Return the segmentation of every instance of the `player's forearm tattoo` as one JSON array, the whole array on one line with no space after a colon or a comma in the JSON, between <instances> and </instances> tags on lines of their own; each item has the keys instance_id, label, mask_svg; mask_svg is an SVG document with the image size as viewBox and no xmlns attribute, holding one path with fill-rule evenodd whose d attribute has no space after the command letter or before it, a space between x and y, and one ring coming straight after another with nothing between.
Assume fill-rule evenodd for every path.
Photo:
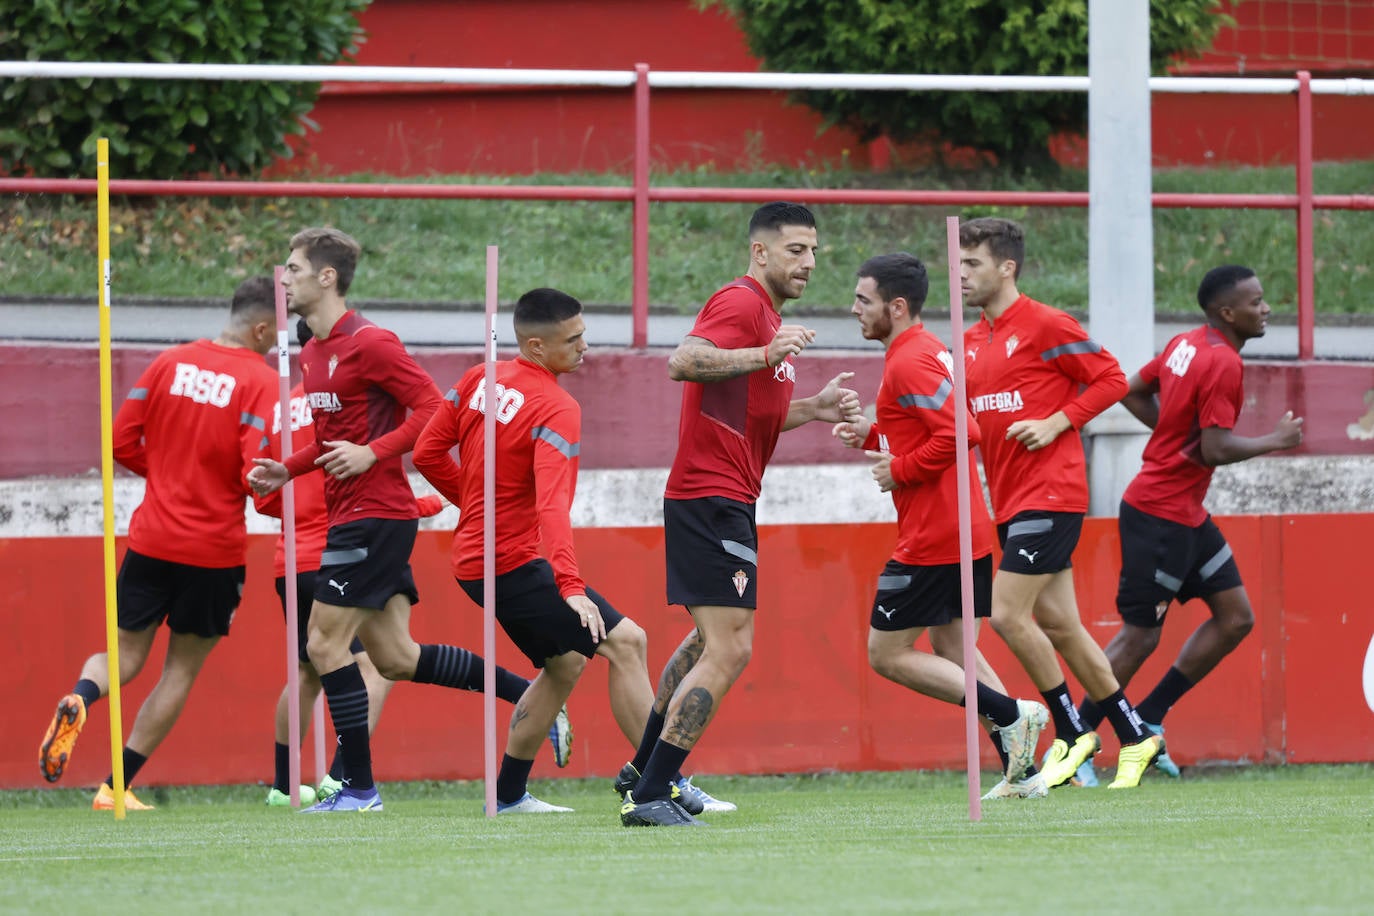
<instances>
[{"instance_id":1,"label":"player's forearm tattoo","mask_svg":"<svg viewBox=\"0 0 1374 916\"><path fill-rule=\"evenodd\" d=\"M706 342L681 345L670 359L669 366L670 377L676 380L704 383L723 381L758 370L766 366L767 347L722 350Z\"/></svg>"},{"instance_id":2,"label":"player's forearm tattoo","mask_svg":"<svg viewBox=\"0 0 1374 916\"><path fill-rule=\"evenodd\" d=\"M691 690L683 699L676 722L670 722L663 737L670 743L682 747L692 747L702 734L712 715L714 699L707 689L700 687Z\"/></svg>"},{"instance_id":3,"label":"player's forearm tattoo","mask_svg":"<svg viewBox=\"0 0 1374 916\"><path fill-rule=\"evenodd\" d=\"M654 707L659 713L665 712L673 695L686 675L699 660L704 649L704 641L698 631L694 629L687 636L669 661L663 672L657 690Z\"/></svg>"}]
</instances>

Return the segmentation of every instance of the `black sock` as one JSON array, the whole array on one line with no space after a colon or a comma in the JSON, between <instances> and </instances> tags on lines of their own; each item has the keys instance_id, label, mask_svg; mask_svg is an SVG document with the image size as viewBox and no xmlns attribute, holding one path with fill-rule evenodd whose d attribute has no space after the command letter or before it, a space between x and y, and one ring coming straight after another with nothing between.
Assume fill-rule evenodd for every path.
<instances>
[{"instance_id":1,"label":"black sock","mask_svg":"<svg viewBox=\"0 0 1374 916\"><path fill-rule=\"evenodd\" d=\"M273 788L284 793L289 793L289 766L290 762L289 745L274 742L275 771Z\"/></svg>"},{"instance_id":2,"label":"black sock","mask_svg":"<svg viewBox=\"0 0 1374 916\"><path fill-rule=\"evenodd\" d=\"M1055 725L1056 737L1071 745L1085 730L1070 697L1065 681L1058 686L1042 693Z\"/></svg>"},{"instance_id":3,"label":"black sock","mask_svg":"<svg viewBox=\"0 0 1374 916\"><path fill-rule=\"evenodd\" d=\"M348 776L347 787L356 790L368 790L374 788L368 730L368 699L365 685L357 664L350 664L320 677Z\"/></svg>"},{"instance_id":4,"label":"black sock","mask_svg":"<svg viewBox=\"0 0 1374 916\"><path fill-rule=\"evenodd\" d=\"M1000 728L1012 725L1021 717L1015 700L980 682L976 682L977 712ZM962 697L957 705L963 707L967 704Z\"/></svg>"},{"instance_id":5,"label":"black sock","mask_svg":"<svg viewBox=\"0 0 1374 916\"><path fill-rule=\"evenodd\" d=\"M638 803L658 799L666 799L670 797L671 791L670 780L673 774L679 772L690 752L659 739L656 743L642 772L641 778L633 790L633 799Z\"/></svg>"},{"instance_id":6,"label":"black sock","mask_svg":"<svg viewBox=\"0 0 1374 916\"><path fill-rule=\"evenodd\" d=\"M334 780L338 782L344 782L346 774L346 769L340 745L336 739L335 751L331 763L329 771L329 776Z\"/></svg>"},{"instance_id":7,"label":"black sock","mask_svg":"<svg viewBox=\"0 0 1374 916\"><path fill-rule=\"evenodd\" d=\"M496 796L499 803L509 804L519 801L527 791L528 778L534 761L515 758L505 753L500 766L496 789Z\"/></svg>"},{"instance_id":8,"label":"black sock","mask_svg":"<svg viewBox=\"0 0 1374 916\"><path fill-rule=\"evenodd\" d=\"M987 734L1001 763L1001 769L1005 772L1009 764L1009 757L1003 746L998 733L994 731Z\"/></svg>"},{"instance_id":9,"label":"black sock","mask_svg":"<svg viewBox=\"0 0 1374 916\"><path fill-rule=\"evenodd\" d=\"M1118 739L1122 746L1135 744L1145 739L1147 735L1143 728L1140 717L1124 696L1123 691L1119 690L1112 695L1097 702L1112 725Z\"/></svg>"},{"instance_id":10,"label":"black sock","mask_svg":"<svg viewBox=\"0 0 1374 916\"><path fill-rule=\"evenodd\" d=\"M129 788L148 758L141 754L125 746L122 753L124 782L126 790ZM112 772L105 781L113 790L114 776Z\"/></svg>"},{"instance_id":11,"label":"black sock","mask_svg":"<svg viewBox=\"0 0 1374 916\"><path fill-rule=\"evenodd\" d=\"M1090 698L1085 696L1078 708L1079 716L1084 728L1090 730L1095 730L1104 718L1104 711Z\"/></svg>"},{"instance_id":12,"label":"black sock","mask_svg":"<svg viewBox=\"0 0 1374 916\"><path fill-rule=\"evenodd\" d=\"M1171 707L1189 690L1194 686L1194 682L1179 672L1176 667L1171 667L1162 678L1159 683L1136 709L1142 721L1156 725L1160 725Z\"/></svg>"},{"instance_id":13,"label":"black sock","mask_svg":"<svg viewBox=\"0 0 1374 916\"><path fill-rule=\"evenodd\" d=\"M71 692L81 697L88 708L102 697L100 689L96 683L88 679L83 678L78 680Z\"/></svg>"},{"instance_id":14,"label":"black sock","mask_svg":"<svg viewBox=\"0 0 1374 916\"><path fill-rule=\"evenodd\" d=\"M420 648L420 655L413 680L417 683L430 683L475 692L484 692L485 662L483 658L461 647L446 645L422 644ZM518 701L530 684L528 680L499 666L495 670L496 697L513 704Z\"/></svg>"},{"instance_id":15,"label":"black sock","mask_svg":"<svg viewBox=\"0 0 1374 916\"><path fill-rule=\"evenodd\" d=\"M651 708L643 736L634 756L631 761L637 772L642 774L655 745L660 737L666 720L665 714Z\"/></svg>"}]
</instances>

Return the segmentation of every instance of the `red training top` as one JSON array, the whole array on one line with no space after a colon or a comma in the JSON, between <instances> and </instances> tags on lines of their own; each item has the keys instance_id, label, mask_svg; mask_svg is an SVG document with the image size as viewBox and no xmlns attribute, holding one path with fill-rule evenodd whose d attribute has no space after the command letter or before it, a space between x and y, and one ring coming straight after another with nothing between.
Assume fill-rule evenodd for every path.
<instances>
[{"instance_id":1,"label":"red training top","mask_svg":"<svg viewBox=\"0 0 1374 916\"><path fill-rule=\"evenodd\" d=\"M720 496L747 503L758 501L762 477L790 409L796 374L789 358L780 365L713 383L684 382L677 452L670 472L665 495L673 500ZM703 338L723 350L768 346L781 326L781 317L760 285L751 278L742 277L714 293L698 315L690 336Z\"/></svg>"},{"instance_id":2,"label":"red training top","mask_svg":"<svg viewBox=\"0 0 1374 916\"><path fill-rule=\"evenodd\" d=\"M297 574L317 571L327 539L328 524L324 492L324 474L307 474L293 480ZM313 420L303 386L299 384L291 391L289 408L293 433L312 428ZM255 508L260 514L280 518L282 513L283 490L277 490L265 496L254 496ZM416 497L417 510L422 518L442 512L443 502L439 496ZM274 558L274 578L285 577L285 532L277 537ZM273 457L279 456L281 448L280 400L278 400L273 419L271 450Z\"/></svg>"},{"instance_id":3,"label":"red training top","mask_svg":"<svg viewBox=\"0 0 1374 916\"><path fill-rule=\"evenodd\" d=\"M964 338L968 396L982 432L981 449L997 523L1001 524L1025 510L1086 513L1088 503L1085 460L1078 430L1089 420L1121 399L1129 388L1116 358L1089 337L1073 316L1022 295L993 323L984 316L966 331ZM1073 426L1045 448L1033 452L1014 439L1006 438L1007 429L1014 421L1046 418L1062 409Z\"/></svg>"},{"instance_id":4,"label":"red training top","mask_svg":"<svg viewBox=\"0 0 1374 916\"><path fill-rule=\"evenodd\" d=\"M1201 430L1210 427L1233 429L1243 405L1243 366L1239 351L1215 329L1204 326L1174 337L1160 354L1145 365L1139 373L1146 382L1159 382L1159 417L1143 453L1143 467L1124 492L1123 499L1138 510L1191 527L1199 525L1209 516L1202 504L1215 469L1202 464L1200 450Z\"/></svg>"},{"instance_id":5,"label":"red training top","mask_svg":"<svg viewBox=\"0 0 1374 916\"><path fill-rule=\"evenodd\" d=\"M580 404L559 386L554 372L521 357L496 363L497 395L495 503L496 507L496 574L501 575L539 557L541 538L563 598L586 593L575 558L570 514L577 480L581 415ZM471 367L448 393L419 438L413 457L416 468L461 511L452 550L452 569L457 580L477 580L483 577L484 517L485 365ZM457 444L460 462L455 463L449 452Z\"/></svg>"},{"instance_id":6,"label":"red training top","mask_svg":"<svg viewBox=\"0 0 1374 916\"><path fill-rule=\"evenodd\" d=\"M164 350L143 372L114 419L112 452L116 461L147 479L144 499L131 516L128 548L148 557L206 568L224 569L245 564L246 555L245 497L251 492L245 479L255 459L269 455L267 425L276 397L277 376L258 353L246 348L225 347L205 339Z\"/></svg>"},{"instance_id":7,"label":"red training top","mask_svg":"<svg viewBox=\"0 0 1374 916\"><path fill-rule=\"evenodd\" d=\"M898 516L898 539L892 558L901 564L923 566L959 563L958 475L956 462L955 409L965 409L954 400L951 375L952 357L938 337L918 325L903 331L886 350L883 376L876 402L877 421L872 427L864 448L880 448L892 454L891 473L899 487L891 492ZM974 560L991 554L992 529L973 460L968 461L972 554ZM968 419L969 447L979 444L979 426L970 411Z\"/></svg>"},{"instance_id":8,"label":"red training top","mask_svg":"<svg viewBox=\"0 0 1374 916\"><path fill-rule=\"evenodd\" d=\"M324 339L313 338L304 345L300 358L304 388L314 421L315 439L302 445L284 462L293 478L317 469L313 461L328 449L322 443L339 440L369 445L379 460L367 473L341 480L327 474L323 483L330 527L364 518L417 519L415 498L403 467L402 456L412 448L418 435L439 404L441 396L434 382L415 362L394 333L377 326L351 310L344 313Z\"/></svg>"}]
</instances>

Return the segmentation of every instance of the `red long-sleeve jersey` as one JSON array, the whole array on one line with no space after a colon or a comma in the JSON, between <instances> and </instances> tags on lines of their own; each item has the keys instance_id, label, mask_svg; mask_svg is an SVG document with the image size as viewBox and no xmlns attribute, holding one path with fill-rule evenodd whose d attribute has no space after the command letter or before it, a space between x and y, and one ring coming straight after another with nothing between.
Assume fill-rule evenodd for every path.
<instances>
[{"instance_id":1,"label":"red long-sleeve jersey","mask_svg":"<svg viewBox=\"0 0 1374 916\"><path fill-rule=\"evenodd\" d=\"M1208 514L1203 503L1215 469L1202 463L1200 451L1201 431L1205 428L1234 429L1243 405L1243 364L1239 351L1215 329L1204 326L1174 337L1159 354L1142 368L1139 373L1146 382L1158 382L1159 417L1143 453L1142 469L1126 489L1122 499L1140 511L1192 527L1202 524Z\"/></svg>"},{"instance_id":2,"label":"red long-sleeve jersey","mask_svg":"<svg viewBox=\"0 0 1374 916\"><path fill-rule=\"evenodd\" d=\"M1079 430L1087 421L1121 399L1128 390L1127 381L1115 357L1088 336L1076 319L1068 314L1022 295L992 323L984 316L964 333L968 396L982 433L981 449L997 523L1004 523L1021 511L1087 512L1088 500L1085 462ZM1032 452L1005 433L1014 421L1045 418L1062 409L1072 426L1047 447Z\"/></svg>"},{"instance_id":3,"label":"red long-sleeve jersey","mask_svg":"<svg viewBox=\"0 0 1374 916\"><path fill-rule=\"evenodd\" d=\"M541 540L563 597L586 593L575 558L570 512L575 492L580 444L581 405L559 386L554 373L523 358L497 362L496 480L496 574L502 574L539 557ZM416 467L443 495L460 508L460 518L453 541L452 568L457 580L476 580L483 576L485 365L473 366L450 391L421 434L412 457ZM449 451L457 444L460 459L456 464Z\"/></svg>"},{"instance_id":4,"label":"red long-sleeve jersey","mask_svg":"<svg viewBox=\"0 0 1374 916\"><path fill-rule=\"evenodd\" d=\"M441 395L432 379L419 367L394 333L379 327L351 310L342 315L325 339L312 338L302 349L300 360L304 388L313 418L315 437L297 448L285 463L293 478L315 470L314 460L327 450L324 441L344 441L370 446L379 461L365 473L341 480L329 475L323 483L330 527L363 518L416 519L416 504L402 461L440 402Z\"/></svg>"},{"instance_id":5,"label":"red long-sleeve jersey","mask_svg":"<svg viewBox=\"0 0 1374 916\"><path fill-rule=\"evenodd\" d=\"M113 454L116 461L146 478L145 497L130 519L129 547L138 553L158 559L207 568L228 568L244 564L246 553L245 499L251 493L245 479L256 458L269 456L268 427L275 401L277 377L261 356L252 350L222 346L207 339L172 347L158 356L143 372L114 419Z\"/></svg>"},{"instance_id":6,"label":"red long-sleeve jersey","mask_svg":"<svg viewBox=\"0 0 1374 916\"><path fill-rule=\"evenodd\" d=\"M941 565L959 562L958 478L956 461L955 410L968 409L954 398L951 374L952 358L944 344L922 326L912 327L900 334L886 350L882 380L876 400L876 418L864 447L880 448L890 453L892 478L900 486L891 493L898 514L898 540L891 558L906 565ZM968 465L971 506L971 541L974 560L992 553L992 529L973 460ZM980 444L979 424L968 412L968 439L970 447Z\"/></svg>"}]
</instances>

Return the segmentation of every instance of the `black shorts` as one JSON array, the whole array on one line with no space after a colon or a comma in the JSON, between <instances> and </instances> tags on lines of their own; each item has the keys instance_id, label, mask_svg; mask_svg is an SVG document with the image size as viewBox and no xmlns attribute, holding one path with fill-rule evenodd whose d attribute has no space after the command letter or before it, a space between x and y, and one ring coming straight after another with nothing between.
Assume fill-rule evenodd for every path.
<instances>
[{"instance_id":1,"label":"black shorts","mask_svg":"<svg viewBox=\"0 0 1374 916\"><path fill-rule=\"evenodd\" d=\"M418 603L418 595L409 562L418 527L418 521L370 518L331 527L328 531L313 598L333 606L379 610L395 595L406 595L412 605Z\"/></svg>"},{"instance_id":2,"label":"black shorts","mask_svg":"<svg viewBox=\"0 0 1374 916\"><path fill-rule=\"evenodd\" d=\"M156 559L127 550L117 577L117 615L119 628L132 632L141 631L165 621L173 633L212 638L228 635L232 619L241 599L245 578L245 567L207 568Z\"/></svg>"},{"instance_id":3,"label":"black shorts","mask_svg":"<svg viewBox=\"0 0 1374 916\"><path fill-rule=\"evenodd\" d=\"M1080 537L1083 520L1083 514L1034 510L1018 513L1008 522L997 526L998 535L1003 551L999 570L1027 575L1050 575L1072 567L1071 559Z\"/></svg>"},{"instance_id":4,"label":"black shorts","mask_svg":"<svg viewBox=\"0 0 1374 916\"><path fill-rule=\"evenodd\" d=\"M722 497L705 497L687 500L664 499L664 524L667 602L674 605L735 607L755 609L757 605L757 556L758 542L754 505Z\"/></svg>"},{"instance_id":5,"label":"black shorts","mask_svg":"<svg viewBox=\"0 0 1374 916\"><path fill-rule=\"evenodd\" d=\"M297 585L296 590L298 614L297 620L298 638L298 658L303 663L310 663L307 651L308 626L316 586L317 570L298 572L296 579ZM281 602L284 616L286 612L285 576L275 578L275 588ZM361 641L355 637L349 651L356 655L365 651Z\"/></svg>"},{"instance_id":6,"label":"black shorts","mask_svg":"<svg viewBox=\"0 0 1374 916\"><path fill-rule=\"evenodd\" d=\"M940 626L962 618L962 588L960 563L912 567L889 559L879 577L870 620L873 630L893 631ZM990 617L993 565L990 555L972 561L973 608L976 619Z\"/></svg>"},{"instance_id":7,"label":"black shorts","mask_svg":"<svg viewBox=\"0 0 1374 916\"><path fill-rule=\"evenodd\" d=\"M1122 501L1118 521L1122 562L1117 595L1117 609L1126 623L1143 628L1161 627L1171 601L1175 598L1181 603L1241 586L1242 581L1230 547L1210 516L1198 527L1191 527L1142 512Z\"/></svg>"},{"instance_id":8,"label":"black shorts","mask_svg":"<svg viewBox=\"0 0 1374 916\"><path fill-rule=\"evenodd\" d=\"M511 640L537 668L543 668L546 660L573 651L589 658L594 657L597 646L579 616L560 594L551 565L541 557L496 577L495 617ZM588 586L585 594L598 606L608 634L625 618L602 596ZM478 580L457 580L461 588L480 608L484 602L484 581Z\"/></svg>"}]
</instances>

